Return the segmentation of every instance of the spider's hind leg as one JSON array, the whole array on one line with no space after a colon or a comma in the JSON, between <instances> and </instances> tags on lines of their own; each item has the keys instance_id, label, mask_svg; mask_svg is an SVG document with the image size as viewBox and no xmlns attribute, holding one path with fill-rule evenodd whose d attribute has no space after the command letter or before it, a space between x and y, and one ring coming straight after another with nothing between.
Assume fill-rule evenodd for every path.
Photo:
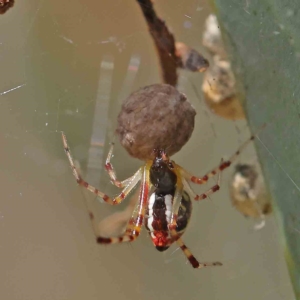
<instances>
[{"instance_id":1,"label":"spider's hind leg","mask_svg":"<svg viewBox=\"0 0 300 300\"><path fill-rule=\"evenodd\" d=\"M183 191L186 188L188 193L191 189L187 183L185 185L185 180L182 181L180 175L180 167L176 164L177 183L177 185L175 193L173 202L172 211L171 221L168 226L169 228L170 234L172 238L172 242L176 242L179 246L193 267L194 268L202 268L212 266L219 266L223 265L219 262L199 262L194 256L189 249L184 243L180 236L180 234L176 231L177 227L177 222L180 204L181 199ZM205 193L208 194L210 190Z\"/></svg>"},{"instance_id":2,"label":"spider's hind leg","mask_svg":"<svg viewBox=\"0 0 300 300\"><path fill-rule=\"evenodd\" d=\"M91 185L82 178L74 163L74 161L69 148L66 137L62 131L62 137L64 149L67 156L75 178L78 184L82 186L88 190L101 198L106 202L113 205L120 204L130 192L136 185L140 179L141 177L141 169L138 170L133 176L128 179L124 181L127 184L123 190L118 196L114 198L110 198L110 197L93 186Z\"/></svg>"},{"instance_id":3,"label":"spider's hind leg","mask_svg":"<svg viewBox=\"0 0 300 300\"><path fill-rule=\"evenodd\" d=\"M197 268L197 269L214 266L222 266L222 263L218 262L199 262L195 257L190 250L185 244L176 231L174 225L170 226L170 231L173 238L179 246L180 248L183 252L192 266L193 268Z\"/></svg>"}]
</instances>

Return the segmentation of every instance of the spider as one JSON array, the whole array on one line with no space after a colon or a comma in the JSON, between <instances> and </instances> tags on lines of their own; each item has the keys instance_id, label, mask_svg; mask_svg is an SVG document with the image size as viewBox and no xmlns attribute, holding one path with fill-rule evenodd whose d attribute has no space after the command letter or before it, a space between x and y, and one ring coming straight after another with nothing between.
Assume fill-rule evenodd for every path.
<instances>
[{"instance_id":1,"label":"spider","mask_svg":"<svg viewBox=\"0 0 300 300\"><path fill-rule=\"evenodd\" d=\"M146 162L134 175L123 181L118 181L111 162L113 154L113 144L112 144L107 157L105 167L112 182L116 186L123 189L119 195L114 198L111 198L91 185L82 178L75 166L65 134L62 132L63 147L67 156L77 183L96 195L100 197L106 202L112 205L120 204L129 194L136 185L141 181L139 199L133 214L128 223L124 234L118 237L106 237L100 236L93 213L89 209L89 215L94 231L97 243L102 244L111 244L135 241L139 236L143 222L148 231L154 245L158 251L164 251L169 248L172 243L177 243L191 264L193 268L202 268L210 266L221 266L221 262L199 262L185 244L181 238L186 229L191 216L192 208L191 196L196 201L201 201L220 189L221 172L232 164L237 158L242 150L254 139L255 135L253 135L243 144L239 148L226 162L222 160L220 164L210 172L201 177L193 176L169 158L166 152L162 149L158 149L154 150L154 159ZM218 182L204 193L199 195L195 194L188 183L190 182L201 185L207 183L209 179L218 174Z\"/></svg>"}]
</instances>

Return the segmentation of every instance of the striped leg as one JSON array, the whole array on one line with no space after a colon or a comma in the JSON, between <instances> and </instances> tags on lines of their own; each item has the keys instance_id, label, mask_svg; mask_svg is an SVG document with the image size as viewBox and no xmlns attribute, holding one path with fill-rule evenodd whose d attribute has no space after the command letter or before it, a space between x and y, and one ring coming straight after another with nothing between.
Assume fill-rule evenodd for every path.
<instances>
[{"instance_id":1,"label":"striped leg","mask_svg":"<svg viewBox=\"0 0 300 300\"><path fill-rule=\"evenodd\" d=\"M117 180L116 174L110 161L113 156L113 153L114 143L112 143L106 160L105 167L106 170L111 180L114 185L120 188L124 188L132 179L132 177L129 178L123 181L121 181Z\"/></svg>"},{"instance_id":2,"label":"striped leg","mask_svg":"<svg viewBox=\"0 0 300 300\"><path fill-rule=\"evenodd\" d=\"M221 181L221 172L219 172L218 177L217 184L216 184L205 192L199 195L194 192L185 178L182 179L184 188L188 193L194 197L194 200L198 201L206 199L210 195L216 192L220 189Z\"/></svg>"},{"instance_id":3,"label":"striped leg","mask_svg":"<svg viewBox=\"0 0 300 300\"><path fill-rule=\"evenodd\" d=\"M169 227L170 233L172 237L172 241L177 243L191 264L193 268L202 268L212 266L222 266L222 263L218 262L199 262L194 256L186 245L185 245L183 241L180 237L176 230L177 226L176 219L177 221L178 210L176 213L172 214L172 223L169 224Z\"/></svg>"},{"instance_id":4,"label":"striped leg","mask_svg":"<svg viewBox=\"0 0 300 300\"><path fill-rule=\"evenodd\" d=\"M150 186L149 175L149 169L147 165L143 168L142 181L142 185L140 191L139 200L137 205L137 209L135 209L133 215L128 224L125 234L119 237L103 237L98 234L98 230L93 216L90 212L91 221L93 225L96 237L97 243L102 244L110 244L126 242L131 242L137 239L138 235L139 236L145 215L148 198L149 190Z\"/></svg>"},{"instance_id":5,"label":"striped leg","mask_svg":"<svg viewBox=\"0 0 300 300\"><path fill-rule=\"evenodd\" d=\"M180 173L181 169L182 168L173 162L175 166L175 168L174 168L177 178L176 188L173 200L172 207L172 213L171 217L170 224L176 223L176 220L180 206L183 192L184 186L183 188L182 178Z\"/></svg>"},{"instance_id":6,"label":"striped leg","mask_svg":"<svg viewBox=\"0 0 300 300\"><path fill-rule=\"evenodd\" d=\"M181 177L177 177L177 184L173 202L171 220L169 226L170 233L172 238L172 242L176 241L176 242L180 247L183 252L193 267L194 268L201 268L211 266L218 266L223 265L219 262L206 263L201 263L196 259L188 248L184 243L180 237L176 230L177 226L177 218L181 200L183 188L189 187L187 188L188 193L191 189L188 184L186 186L185 183L186 181L181 182ZM176 173L180 171L176 168L175 167ZM193 195L195 193L191 191ZM208 194L209 190L208 192L205 194Z\"/></svg>"},{"instance_id":7,"label":"striped leg","mask_svg":"<svg viewBox=\"0 0 300 300\"><path fill-rule=\"evenodd\" d=\"M132 176L130 182L128 179L127 185L118 196L112 199L107 195L97 189L89 184L88 182L84 181L80 174L79 173L76 168L68 146L66 136L62 132L62 137L64 148L65 151L70 163L73 173L73 174L76 179L77 183L90 191L100 197L106 202L112 205L120 204L141 179L141 169L140 169Z\"/></svg>"},{"instance_id":8,"label":"striped leg","mask_svg":"<svg viewBox=\"0 0 300 300\"><path fill-rule=\"evenodd\" d=\"M206 267L215 266L222 266L222 263L218 262L199 262L194 256L189 249L184 243L176 231L176 223L175 225L171 225L170 228L171 234L174 240L179 246L191 264L193 268L198 268L198 269Z\"/></svg>"},{"instance_id":9,"label":"striped leg","mask_svg":"<svg viewBox=\"0 0 300 300\"><path fill-rule=\"evenodd\" d=\"M177 166L180 170L180 172L185 179L196 184L205 184L212 177L221 172L225 169L229 167L238 157L242 151L246 148L251 141L253 141L257 133L264 128L266 125L264 124L258 131L256 134L253 135L239 147L237 151L229 158L229 160L222 162L221 163L218 167L214 168L213 170L206 174L202 177L198 177L194 176L179 166L177 164Z\"/></svg>"}]
</instances>

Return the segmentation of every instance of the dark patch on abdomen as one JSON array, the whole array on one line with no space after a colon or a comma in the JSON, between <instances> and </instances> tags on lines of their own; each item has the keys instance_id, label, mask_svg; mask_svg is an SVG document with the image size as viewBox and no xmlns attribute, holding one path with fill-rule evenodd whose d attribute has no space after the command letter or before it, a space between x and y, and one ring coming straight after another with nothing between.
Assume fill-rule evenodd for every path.
<instances>
[{"instance_id":1,"label":"dark patch on abdomen","mask_svg":"<svg viewBox=\"0 0 300 300\"><path fill-rule=\"evenodd\" d=\"M166 207L165 202L164 195L157 195L156 193L155 197L155 201L152 210L153 208L153 220L152 224L153 230L158 231L168 231L168 224L166 216Z\"/></svg>"},{"instance_id":2,"label":"dark patch on abdomen","mask_svg":"<svg viewBox=\"0 0 300 300\"><path fill-rule=\"evenodd\" d=\"M184 190L182 197L181 203L178 214L177 223L176 232L180 233L180 232L184 233L183 232L186 228L189 222L191 216L192 210L192 204L190 198L190 197Z\"/></svg>"}]
</instances>

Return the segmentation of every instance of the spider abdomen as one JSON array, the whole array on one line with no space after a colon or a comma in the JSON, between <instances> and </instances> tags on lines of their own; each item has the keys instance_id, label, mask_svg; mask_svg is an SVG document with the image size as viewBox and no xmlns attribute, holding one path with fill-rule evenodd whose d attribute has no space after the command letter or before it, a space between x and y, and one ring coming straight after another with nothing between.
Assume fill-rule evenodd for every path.
<instances>
[{"instance_id":1,"label":"spider abdomen","mask_svg":"<svg viewBox=\"0 0 300 300\"><path fill-rule=\"evenodd\" d=\"M171 222L174 193L170 194L164 194L154 191L151 195L149 199L145 221L145 226L148 231L151 237L152 241L158 251L163 251L167 250L174 241L170 233L169 226L170 222ZM182 235L184 232L188 224L191 215L192 207L189 195L185 191L182 197L178 214L176 232Z\"/></svg>"},{"instance_id":2,"label":"spider abdomen","mask_svg":"<svg viewBox=\"0 0 300 300\"><path fill-rule=\"evenodd\" d=\"M153 192L149 199L147 211L147 218L145 218L145 226L149 233L154 244L159 251L163 251L167 249L171 243L171 239L168 227L169 222L170 224L172 206L173 194L168 194L164 195L159 193Z\"/></svg>"}]
</instances>

